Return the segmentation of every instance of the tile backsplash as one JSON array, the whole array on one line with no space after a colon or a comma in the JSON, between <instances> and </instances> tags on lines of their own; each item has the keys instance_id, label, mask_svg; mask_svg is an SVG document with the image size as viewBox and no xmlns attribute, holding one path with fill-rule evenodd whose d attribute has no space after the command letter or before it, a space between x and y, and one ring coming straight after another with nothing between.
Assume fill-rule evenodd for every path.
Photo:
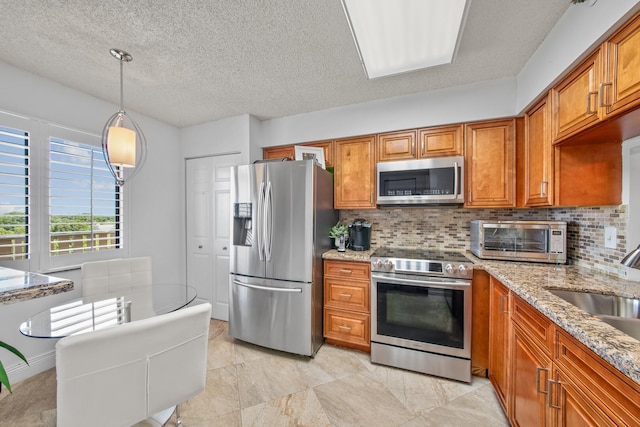
<instances>
[{"instance_id":1,"label":"tile backsplash","mask_svg":"<svg viewBox=\"0 0 640 427\"><path fill-rule=\"evenodd\" d=\"M357 218L364 218L372 223L372 246L411 247L420 247L455 250L468 250L470 245L470 221L474 219L495 220L551 220L566 221L568 225L567 240L569 263L602 270L621 277L625 276L625 269L618 263L625 255L626 241L626 205L618 206L521 209L473 209L438 207L383 208L374 210L340 210L340 220L347 225ZM607 225L617 228L617 243L615 249L604 248L604 229Z\"/></svg>"}]
</instances>

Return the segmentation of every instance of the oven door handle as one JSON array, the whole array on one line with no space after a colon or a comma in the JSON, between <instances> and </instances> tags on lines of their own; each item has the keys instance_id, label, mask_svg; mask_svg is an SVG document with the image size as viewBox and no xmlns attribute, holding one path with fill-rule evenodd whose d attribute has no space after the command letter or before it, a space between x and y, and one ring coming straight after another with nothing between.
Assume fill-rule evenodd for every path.
<instances>
[{"instance_id":1,"label":"oven door handle","mask_svg":"<svg viewBox=\"0 0 640 427\"><path fill-rule=\"evenodd\" d=\"M471 287L471 281L462 281L453 279L445 282L428 280L428 278L420 279L394 278L386 276L372 274L371 278L374 280L384 281L386 283L403 285L401 284L413 285L422 287L426 287L448 289L463 289Z\"/></svg>"}]
</instances>

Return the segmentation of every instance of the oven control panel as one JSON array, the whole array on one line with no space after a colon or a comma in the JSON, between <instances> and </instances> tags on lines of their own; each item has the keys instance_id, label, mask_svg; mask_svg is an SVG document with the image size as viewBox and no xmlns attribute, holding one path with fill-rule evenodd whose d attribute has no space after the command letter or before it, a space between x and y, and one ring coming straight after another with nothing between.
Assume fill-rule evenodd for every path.
<instances>
[{"instance_id":1,"label":"oven control panel","mask_svg":"<svg viewBox=\"0 0 640 427\"><path fill-rule=\"evenodd\" d=\"M381 257L371 257L371 264L372 272L380 272L428 275L434 276L458 278L471 279L473 272L473 264L470 262L458 262L432 261L409 259L404 259Z\"/></svg>"}]
</instances>

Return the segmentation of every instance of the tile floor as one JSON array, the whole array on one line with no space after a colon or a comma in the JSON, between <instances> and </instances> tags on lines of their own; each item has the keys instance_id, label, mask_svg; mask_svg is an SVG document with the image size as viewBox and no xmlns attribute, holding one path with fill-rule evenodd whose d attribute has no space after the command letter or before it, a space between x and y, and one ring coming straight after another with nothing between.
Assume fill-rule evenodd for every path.
<instances>
[{"instance_id":1,"label":"tile floor","mask_svg":"<svg viewBox=\"0 0 640 427\"><path fill-rule=\"evenodd\" d=\"M228 335L227 322L212 320L210 332L207 385L205 391L181 406L184 426L404 426L408 427L429 426L509 426L488 380L475 377L470 385L370 363L368 354L343 349L324 344L313 359L270 350L233 340ZM0 396L0 424L4 426L31 427L55 425L55 369L51 369L14 385L14 393L8 394L5 389Z\"/></svg>"}]
</instances>

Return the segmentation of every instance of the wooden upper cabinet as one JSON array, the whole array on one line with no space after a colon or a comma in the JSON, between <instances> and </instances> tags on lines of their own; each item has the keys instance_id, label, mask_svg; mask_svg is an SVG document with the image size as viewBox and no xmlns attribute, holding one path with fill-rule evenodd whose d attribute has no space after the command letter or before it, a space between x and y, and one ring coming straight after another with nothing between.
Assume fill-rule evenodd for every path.
<instances>
[{"instance_id":1,"label":"wooden upper cabinet","mask_svg":"<svg viewBox=\"0 0 640 427\"><path fill-rule=\"evenodd\" d=\"M268 159L286 158L290 160L295 160L295 154L293 145L288 145L286 146L281 146L269 147L263 148L263 159L267 160Z\"/></svg>"},{"instance_id":2,"label":"wooden upper cabinet","mask_svg":"<svg viewBox=\"0 0 640 427\"><path fill-rule=\"evenodd\" d=\"M334 209L364 209L376 207L375 186L375 135L358 137L335 140L334 199Z\"/></svg>"},{"instance_id":3,"label":"wooden upper cabinet","mask_svg":"<svg viewBox=\"0 0 640 427\"><path fill-rule=\"evenodd\" d=\"M299 145L320 148L322 148L324 152L325 167L334 167L333 156L333 140L327 140L325 141L319 141L301 144L297 144Z\"/></svg>"},{"instance_id":4,"label":"wooden upper cabinet","mask_svg":"<svg viewBox=\"0 0 640 427\"><path fill-rule=\"evenodd\" d=\"M474 123L466 125L465 170L465 180L468 191L465 206L470 207L515 207L515 119L508 119Z\"/></svg>"},{"instance_id":5,"label":"wooden upper cabinet","mask_svg":"<svg viewBox=\"0 0 640 427\"><path fill-rule=\"evenodd\" d=\"M461 125L444 126L420 129L418 140L420 145L419 156L423 158L453 156L460 156L464 154L463 147L463 131L464 125L460 124Z\"/></svg>"},{"instance_id":6,"label":"wooden upper cabinet","mask_svg":"<svg viewBox=\"0 0 640 427\"><path fill-rule=\"evenodd\" d=\"M397 132L392 132L378 135L377 149L379 162L388 161L451 156L459 156L463 155L463 133L464 125L460 124L458 125L442 126Z\"/></svg>"},{"instance_id":7,"label":"wooden upper cabinet","mask_svg":"<svg viewBox=\"0 0 640 427\"><path fill-rule=\"evenodd\" d=\"M640 14L638 14L604 43L603 48L605 58L605 78L600 87L600 105L606 118L625 112L640 105Z\"/></svg>"},{"instance_id":8,"label":"wooden upper cabinet","mask_svg":"<svg viewBox=\"0 0 640 427\"><path fill-rule=\"evenodd\" d=\"M555 206L596 206L619 205L622 201L622 147L619 141L599 141L588 144L576 145L563 145L555 147L555 172L554 176L555 186Z\"/></svg>"},{"instance_id":9,"label":"wooden upper cabinet","mask_svg":"<svg viewBox=\"0 0 640 427\"><path fill-rule=\"evenodd\" d=\"M524 118L525 122L524 171L525 206L552 206L554 185L553 179L554 169L554 150L551 138L551 114L547 96L526 113Z\"/></svg>"},{"instance_id":10,"label":"wooden upper cabinet","mask_svg":"<svg viewBox=\"0 0 640 427\"><path fill-rule=\"evenodd\" d=\"M557 85L551 89L551 101L553 110L552 135L554 143L560 142L586 129L599 121L599 111L598 106L599 98L598 88L602 77L601 60L601 49L598 49L577 67Z\"/></svg>"},{"instance_id":11,"label":"wooden upper cabinet","mask_svg":"<svg viewBox=\"0 0 640 427\"><path fill-rule=\"evenodd\" d=\"M378 161L388 161L412 159L416 158L416 145L417 133L414 129L413 131L392 132L378 135L378 140L377 144L378 150Z\"/></svg>"},{"instance_id":12,"label":"wooden upper cabinet","mask_svg":"<svg viewBox=\"0 0 640 427\"><path fill-rule=\"evenodd\" d=\"M279 146L263 148L263 159L269 159L286 158L290 160L295 160L295 145L284 145L286 146ZM295 144L302 146L314 147L323 149L325 162L325 167L333 167L333 140L326 140L300 144Z\"/></svg>"}]
</instances>

